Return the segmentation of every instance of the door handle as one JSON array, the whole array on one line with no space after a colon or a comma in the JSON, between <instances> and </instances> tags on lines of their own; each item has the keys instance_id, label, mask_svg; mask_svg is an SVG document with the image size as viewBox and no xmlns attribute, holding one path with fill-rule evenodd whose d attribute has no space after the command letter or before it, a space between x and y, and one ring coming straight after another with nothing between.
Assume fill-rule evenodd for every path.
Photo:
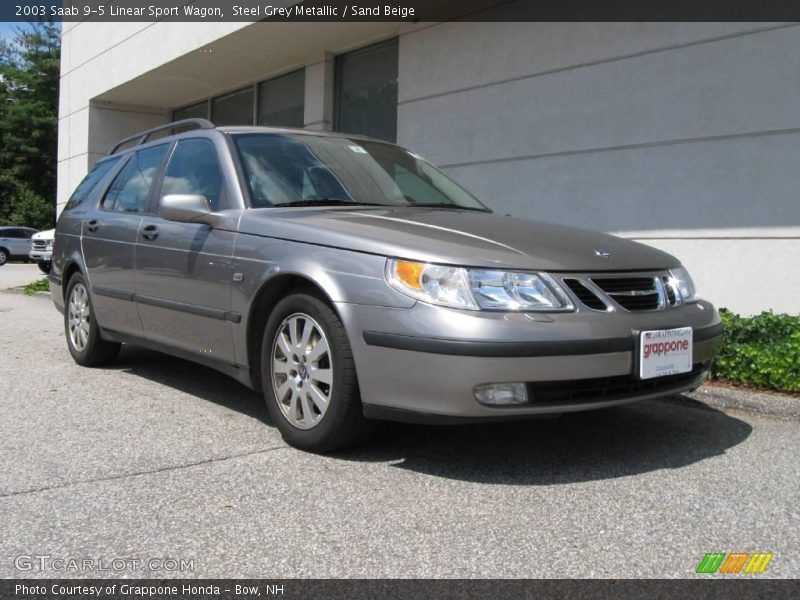
<instances>
[{"instance_id":1,"label":"door handle","mask_svg":"<svg viewBox=\"0 0 800 600\"><path fill-rule=\"evenodd\" d=\"M141 235L146 239L151 241L157 239L159 232L157 226L153 224L145 226L142 230Z\"/></svg>"},{"instance_id":2,"label":"door handle","mask_svg":"<svg viewBox=\"0 0 800 600\"><path fill-rule=\"evenodd\" d=\"M98 220L94 219L87 223L87 231L91 232L92 233L97 232L99 228L99 224Z\"/></svg>"}]
</instances>

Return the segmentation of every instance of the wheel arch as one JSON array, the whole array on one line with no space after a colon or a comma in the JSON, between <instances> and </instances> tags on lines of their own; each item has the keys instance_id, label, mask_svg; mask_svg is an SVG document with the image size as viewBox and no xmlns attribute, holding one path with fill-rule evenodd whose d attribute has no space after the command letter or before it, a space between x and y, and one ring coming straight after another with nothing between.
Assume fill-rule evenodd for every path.
<instances>
[{"instance_id":1,"label":"wheel arch","mask_svg":"<svg viewBox=\"0 0 800 600\"><path fill-rule=\"evenodd\" d=\"M281 299L292 293L303 292L316 297L327 305L338 315L334 302L329 294L320 283L303 274L295 273L283 273L273 276L263 283L254 296L248 312L246 330L248 363L250 367L250 375L253 388L260 391L262 387L260 366L262 338L266 323L273 309Z\"/></svg>"},{"instance_id":2,"label":"wheel arch","mask_svg":"<svg viewBox=\"0 0 800 600\"><path fill-rule=\"evenodd\" d=\"M75 259L69 259L64 265L62 269L62 288L61 292L63 297L66 298L66 292L68 287L69 281L76 272L80 273L86 277L82 267Z\"/></svg>"}]
</instances>

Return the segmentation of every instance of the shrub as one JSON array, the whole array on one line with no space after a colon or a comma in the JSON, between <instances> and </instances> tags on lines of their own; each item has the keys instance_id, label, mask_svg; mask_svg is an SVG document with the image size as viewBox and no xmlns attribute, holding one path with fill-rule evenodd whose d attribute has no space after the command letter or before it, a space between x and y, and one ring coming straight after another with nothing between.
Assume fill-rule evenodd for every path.
<instances>
[{"instance_id":1,"label":"shrub","mask_svg":"<svg viewBox=\"0 0 800 600\"><path fill-rule=\"evenodd\" d=\"M724 332L720 348L712 370L712 378L728 380L732 382L785 392L800 392L800 316L792 316L784 314L775 314L769 311L750 318L742 317L725 309L721 309L720 313L724 326Z\"/></svg>"},{"instance_id":2,"label":"shrub","mask_svg":"<svg viewBox=\"0 0 800 600\"><path fill-rule=\"evenodd\" d=\"M29 284L24 287L24 293L28 295L32 295L37 292L49 292L49 282L47 278L42 278Z\"/></svg>"}]
</instances>

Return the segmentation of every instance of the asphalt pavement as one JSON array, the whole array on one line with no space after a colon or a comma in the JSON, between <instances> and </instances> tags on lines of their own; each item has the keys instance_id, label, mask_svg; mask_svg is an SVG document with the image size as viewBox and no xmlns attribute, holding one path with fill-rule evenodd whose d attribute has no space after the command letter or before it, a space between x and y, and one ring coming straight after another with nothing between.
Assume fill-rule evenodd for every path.
<instances>
[{"instance_id":1,"label":"asphalt pavement","mask_svg":"<svg viewBox=\"0 0 800 600\"><path fill-rule=\"evenodd\" d=\"M685 396L545 420L477 426L445 427L387 425L369 445L331 456L315 456L287 447L269 421L259 396L219 373L154 352L126 347L114 367L99 369L78 368L67 354L61 318L47 297L0 293L0 577L520 577L692 577L705 552L770 552L775 555L762 577L800 577L800 423L795 419L716 409ZM54 560L91 560L96 570L57 570ZM162 559L184 560L184 572Z\"/></svg>"},{"instance_id":2,"label":"asphalt pavement","mask_svg":"<svg viewBox=\"0 0 800 600\"><path fill-rule=\"evenodd\" d=\"M37 265L32 263L30 264L15 262L10 262L0 267L0 290L4 290L24 286L46 276L45 274L41 272Z\"/></svg>"}]
</instances>

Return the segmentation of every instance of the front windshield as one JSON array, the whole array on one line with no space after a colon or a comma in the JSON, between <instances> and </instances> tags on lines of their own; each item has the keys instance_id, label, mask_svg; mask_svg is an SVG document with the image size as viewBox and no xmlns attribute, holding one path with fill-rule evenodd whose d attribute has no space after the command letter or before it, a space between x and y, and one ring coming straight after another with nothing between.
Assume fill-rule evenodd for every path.
<instances>
[{"instance_id":1,"label":"front windshield","mask_svg":"<svg viewBox=\"0 0 800 600\"><path fill-rule=\"evenodd\" d=\"M343 204L456 208L489 211L484 205L429 163L398 147L388 144L343 138L289 133L250 133L233 135L254 208L322 204Z\"/></svg>"}]
</instances>

